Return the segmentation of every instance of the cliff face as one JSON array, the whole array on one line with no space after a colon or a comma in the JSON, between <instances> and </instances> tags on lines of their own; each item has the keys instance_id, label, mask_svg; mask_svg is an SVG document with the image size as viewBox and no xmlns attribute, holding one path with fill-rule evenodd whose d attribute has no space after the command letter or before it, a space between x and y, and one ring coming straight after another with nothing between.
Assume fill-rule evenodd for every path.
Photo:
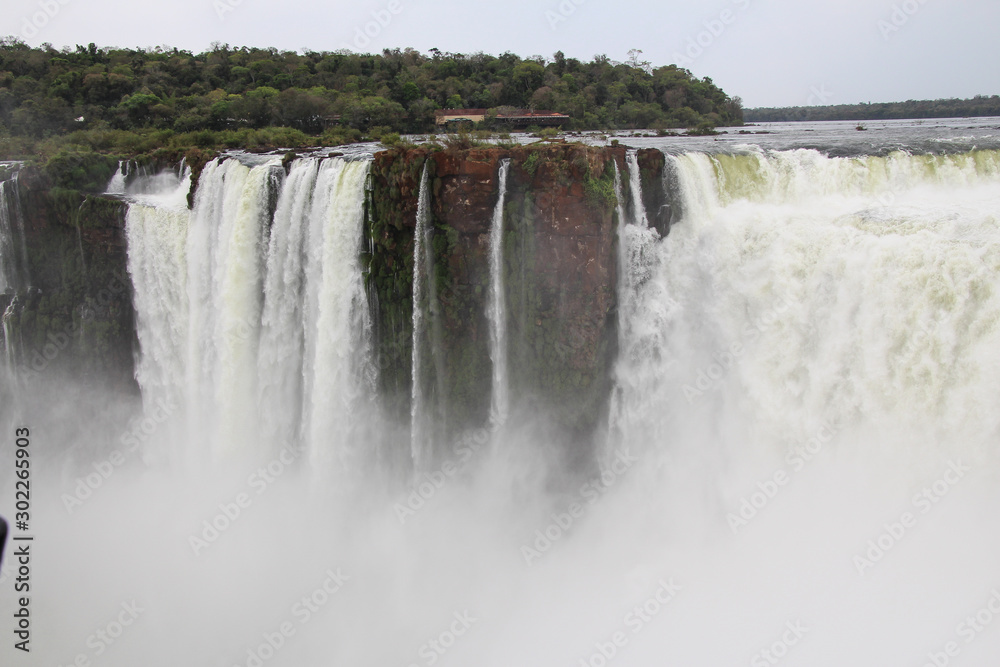
<instances>
[{"instance_id":1,"label":"cliff face","mask_svg":"<svg viewBox=\"0 0 1000 667\"><path fill-rule=\"evenodd\" d=\"M527 416L547 415L545 424L534 424L550 440L583 457L606 416L617 337L618 230L615 166L621 171L624 201L630 201L625 149L553 143L511 148L432 149L427 146L376 153L366 189L365 270L374 329L381 398L402 433L409 427L411 396L414 236L422 170L428 169L431 268L424 312L428 329L421 382L440 442L489 423L493 363L490 357L490 233L499 195L498 174L502 159L510 161L504 210L502 254L512 424L525 425ZM124 238L125 203L53 187L43 174L24 168L19 178L31 287L3 297L3 308L13 299L7 320L23 371L41 374L58 367L87 382L101 379L133 392L134 320ZM664 159L660 151L639 151L640 180L650 224L665 233L672 213L663 193Z\"/></svg>"},{"instance_id":2,"label":"cliff face","mask_svg":"<svg viewBox=\"0 0 1000 667\"><path fill-rule=\"evenodd\" d=\"M665 156L661 151L653 149L642 149L637 152L637 161L639 168L642 197L650 227L655 228L661 237L667 235L671 223L675 220L676 212L672 203L668 198L670 192L674 190L666 186L665 179L669 178Z\"/></svg>"},{"instance_id":3,"label":"cliff face","mask_svg":"<svg viewBox=\"0 0 1000 667\"><path fill-rule=\"evenodd\" d=\"M617 230L614 164L624 171L625 149L556 144L508 149L491 148L430 152L422 148L376 154L372 181L370 283L377 295L377 336L383 391L399 421L408 420L411 364L413 247L420 175L426 161L431 179L432 242L436 301L427 312L439 349L433 350L426 382L446 435L488 422L492 366L489 354L489 236L497 199L499 162L510 159L504 219L503 257L513 421L526 412L549 414L552 437L580 443L581 454L605 416L616 344ZM642 180L660 186L664 161L657 150L660 159L644 159ZM659 211L661 202L650 198L647 208Z\"/></svg>"},{"instance_id":4,"label":"cliff face","mask_svg":"<svg viewBox=\"0 0 1000 667\"><path fill-rule=\"evenodd\" d=\"M26 252L25 283L14 292L1 296L7 333L20 379L51 379L64 372L89 384L110 385L114 390L137 392L133 376L134 318L124 236L125 203L52 186L47 177L31 167L20 171L16 188L23 228L23 244Z\"/></svg>"}]
</instances>

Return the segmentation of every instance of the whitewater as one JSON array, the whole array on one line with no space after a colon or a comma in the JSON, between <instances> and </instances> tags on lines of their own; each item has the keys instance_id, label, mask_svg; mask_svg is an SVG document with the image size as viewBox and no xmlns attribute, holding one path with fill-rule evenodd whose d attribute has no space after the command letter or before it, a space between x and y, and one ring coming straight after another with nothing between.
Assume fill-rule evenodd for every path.
<instances>
[{"instance_id":1,"label":"whitewater","mask_svg":"<svg viewBox=\"0 0 1000 667\"><path fill-rule=\"evenodd\" d=\"M380 665L781 666L993 665L1000 654L1000 538L995 528L1000 472L1000 155L999 151L831 157L812 149L773 150L749 145L727 153L683 152L666 155L673 223L664 238L649 226L634 152L618 166L618 350L606 437L590 471L561 470L545 445L516 429L500 429L507 403L503 286L493 269L488 309L493 420L432 461L434 411L427 380L435 352L427 228L419 228L414 253L411 433L399 444L378 403L371 323L361 261L367 158L305 157L284 168L279 159L220 159L206 165L190 210L184 197L188 172L129 199L126 231L137 318L137 370L145 418L159 425L84 501L66 504L83 469L48 470L55 492L36 500L39 520L76 552L37 551L36 627L54 631L38 641L32 664L70 665L81 655L105 665ZM501 164L490 242L491 267L501 263L507 168ZM121 637L97 640L124 606L142 610ZM412 453L408 470L385 464L394 445ZM421 179L418 226L431 197L426 171Z\"/></svg>"}]
</instances>

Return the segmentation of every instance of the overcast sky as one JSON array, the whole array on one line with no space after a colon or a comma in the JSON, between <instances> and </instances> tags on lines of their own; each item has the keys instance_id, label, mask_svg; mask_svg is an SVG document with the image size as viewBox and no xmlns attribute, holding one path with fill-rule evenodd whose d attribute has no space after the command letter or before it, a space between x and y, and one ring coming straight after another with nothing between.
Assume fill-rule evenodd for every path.
<instances>
[{"instance_id":1,"label":"overcast sky","mask_svg":"<svg viewBox=\"0 0 1000 667\"><path fill-rule=\"evenodd\" d=\"M365 0L322 2L295 0L182 0L144 2L124 0L3 0L0 35L14 35L35 46L47 42L58 48L93 42L101 46L144 47L166 45L202 52L214 42L288 49L379 51L384 48L412 47L424 52L431 48L460 53L510 51L522 56L540 55L549 59L556 50L585 61L600 53L618 61L627 60L629 49L639 49L654 66L678 62L700 77L710 77L729 94L741 96L748 107L892 101L1000 94L1000 3L995 0L734 0L637 2L600 0L506 0L502 2L443 0Z\"/></svg>"}]
</instances>

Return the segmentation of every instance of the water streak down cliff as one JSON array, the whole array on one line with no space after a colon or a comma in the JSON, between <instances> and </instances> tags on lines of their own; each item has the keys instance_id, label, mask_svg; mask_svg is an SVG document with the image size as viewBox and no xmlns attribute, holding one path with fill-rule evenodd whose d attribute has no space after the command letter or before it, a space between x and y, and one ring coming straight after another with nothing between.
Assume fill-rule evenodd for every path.
<instances>
[{"instance_id":1,"label":"water streak down cliff","mask_svg":"<svg viewBox=\"0 0 1000 667\"><path fill-rule=\"evenodd\" d=\"M440 434L446 441L462 432L491 423L498 324L504 328L506 366L510 422L527 413L546 416L547 422L531 424L567 450L587 459L606 418L617 331L617 236L614 164L625 167L626 149L555 145L541 147L431 152L424 148L377 153L373 167L373 206L370 216L373 250L369 263L369 288L376 292L380 311L376 335L381 394L389 414L402 422L409 413L411 317L413 242L420 178L426 168L431 196L428 248L434 257L430 285L435 287L441 335L434 374L447 412L438 412Z\"/></svg>"}]
</instances>

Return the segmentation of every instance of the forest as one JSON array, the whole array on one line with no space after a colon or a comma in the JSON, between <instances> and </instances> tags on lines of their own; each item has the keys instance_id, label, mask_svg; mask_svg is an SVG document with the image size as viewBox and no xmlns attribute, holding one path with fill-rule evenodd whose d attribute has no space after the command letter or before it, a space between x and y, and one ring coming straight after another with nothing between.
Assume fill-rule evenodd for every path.
<instances>
[{"instance_id":1,"label":"forest","mask_svg":"<svg viewBox=\"0 0 1000 667\"><path fill-rule=\"evenodd\" d=\"M747 109L744 114L745 120L749 122L828 121L842 120L847 121L902 119L948 118L1000 116L1000 96L994 95L990 97L980 95L970 99L910 100L905 102L887 103L868 103L849 105Z\"/></svg>"},{"instance_id":2,"label":"forest","mask_svg":"<svg viewBox=\"0 0 1000 667\"><path fill-rule=\"evenodd\" d=\"M557 52L552 57L448 53L393 49L377 54L358 54L345 51L303 53L217 44L200 54L163 47L151 49L100 48L93 44L58 50L47 44L34 49L13 36L0 40L0 156L7 159L50 153L64 148L136 154L158 148L199 148L334 145L394 134L433 132L435 110L452 108L547 109L570 115L567 130L702 128L742 123L741 99L729 96L708 78L698 79L687 70L673 65L656 67L640 59L641 51L630 51L628 62L616 62L601 54L586 63Z\"/></svg>"}]
</instances>

